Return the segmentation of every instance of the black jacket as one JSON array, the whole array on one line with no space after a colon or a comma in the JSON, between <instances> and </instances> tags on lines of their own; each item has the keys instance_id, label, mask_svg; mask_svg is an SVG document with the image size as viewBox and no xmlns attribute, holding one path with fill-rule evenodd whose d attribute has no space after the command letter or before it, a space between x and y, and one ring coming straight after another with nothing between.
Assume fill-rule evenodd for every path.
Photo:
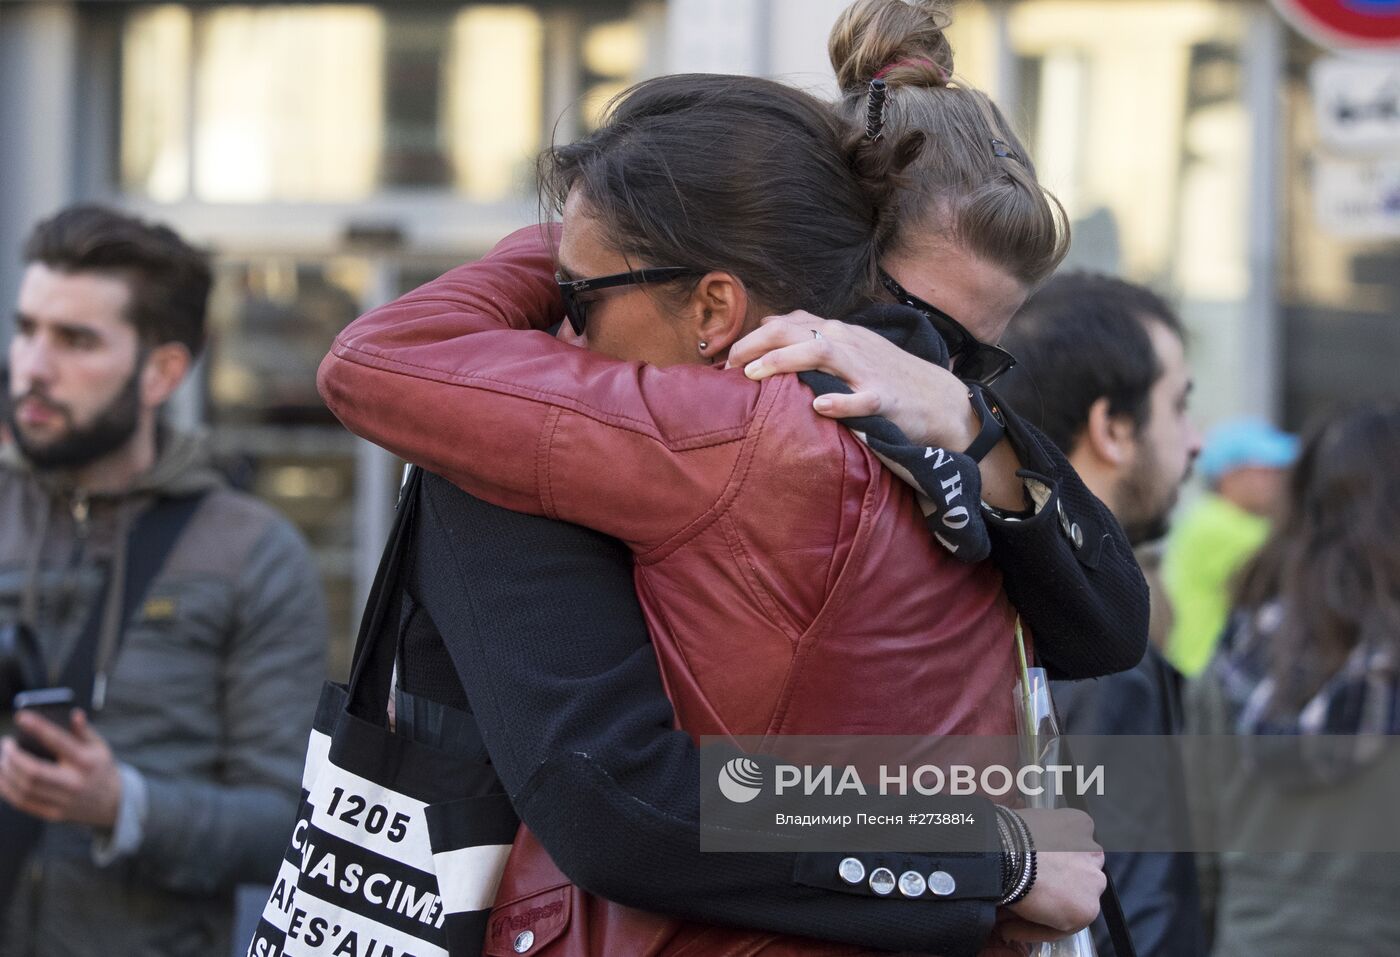
<instances>
[{"instance_id":1,"label":"black jacket","mask_svg":"<svg viewBox=\"0 0 1400 957\"><path fill-rule=\"evenodd\" d=\"M1061 451L1043 433L1003 406L1009 438L1023 465L1020 474L1050 489L1050 496L1034 517L1021 521L1006 521L987 515L993 560L1003 572L1005 591L1033 636L1036 656L1052 678L1088 678L1125 671L1137 665L1146 651L1150 609L1148 586L1124 532L1108 508L1089 491Z\"/></svg>"},{"instance_id":2,"label":"black jacket","mask_svg":"<svg viewBox=\"0 0 1400 957\"><path fill-rule=\"evenodd\" d=\"M1107 852L1104 866L1114 881L1139 957L1189 957L1207 952L1196 864L1193 854L1181 852ZM1071 735L1170 735L1182 732L1181 674L1154 648L1149 646L1143 660L1133 669L1096 680L1053 683L1051 689L1064 733ZM1160 827L1183 832L1189 826L1184 817L1187 801L1184 773L1163 773L1160 789L1127 789L1132 802L1126 805L1086 798L1088 812L1103 826L1106 814L1141 822L1160 822ZM1100 955L1110 953L1106 927L1100 919L1093 928Z\"/></svg>"},{"instance_id":3,"label":"black jacket","mask_svg":"<svg viewBox=\"0 0 1400 957\"><path fill-rule=\"evenodd\" d=\"M672 715L633 589L630 554L621 544L586 529L500 509L472 498L442 479L427 476L409 593L401 678L404 690L473 711L498 773L518 812L568 876L585 889L624 904L706 922L756 927L877 947L954 954L975 953L990 931L999 890L1000 860L990 854L941 863L958 881L954 896L914 901L881 898L841 883L835 871L841 855L707 854L699 852L699 752L688 736L672 728ZM1120 528L1048 441L1011 414L1007 426L1028 473L1043 482L1051 496L1035 517L1022 521L990 520L994 559L1004 570L1007 591L1033 632L1040 660L1058 676L1087 677L1133 666L1146 646L1147 589ZM868 870L881 863L866 855Z\"/></svg>"}]
</instances>

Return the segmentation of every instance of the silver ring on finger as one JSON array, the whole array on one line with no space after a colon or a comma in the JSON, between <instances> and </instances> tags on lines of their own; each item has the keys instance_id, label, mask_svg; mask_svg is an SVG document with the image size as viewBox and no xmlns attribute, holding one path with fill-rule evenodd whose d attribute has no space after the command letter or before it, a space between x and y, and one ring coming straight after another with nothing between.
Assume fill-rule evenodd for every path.
<instances>
[{"instance_id":1,"label":"silver ring on finger","mask_svg":"<svg viewBox=\"0 0 1400 957\"><path fill-rule=\"evenodd\" d=\"M822 334L816 329L811 329L814 340L820 340L824 338Z\"/></svg>"}]
</instances>

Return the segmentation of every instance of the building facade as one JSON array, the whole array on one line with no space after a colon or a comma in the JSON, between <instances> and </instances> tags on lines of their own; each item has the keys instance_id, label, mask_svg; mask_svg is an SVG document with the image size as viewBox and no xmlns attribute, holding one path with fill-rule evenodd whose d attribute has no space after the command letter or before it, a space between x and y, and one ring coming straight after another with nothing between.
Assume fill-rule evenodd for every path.
<instances>
[{"instance_id":1,"label":"building facade","mask_svg":"<svg viewBox=\"0 0 1400 957\"><path fill-rule=\"evenodd\" d=\"M105 201L165 221L218 253L210 352L172 412L180 422L207 426L225 466L297 520L315 546L345 648L385 536L398 463L340 429L315 396L314 370L336 332L354 316L489 248L494 239L540 215L533 193L533 155L590 127L607 98L639 78L677 70L772 75L833 96L826 35L845 0L535 0L531 2L230 3L0 2L0 296L13 303L20 273L19 247L32 222L71 200ZM1335 399L1388 386L1390 357L1400 355L1398 252L1385 205L1362 215L1352 179L1400 180L1387 145L1364 159L1334 156L1313 89L1324 53L1293 33L1265 3L1230 0L965 0L952 30L959 74L993 94L1022 132L1045 182L1064 203L1075 228L1071 263L1148 282L1179 304L1189 327L1203 420L1246 412L1272 415L1291 425Z\"/></svg>"}]
</instances>

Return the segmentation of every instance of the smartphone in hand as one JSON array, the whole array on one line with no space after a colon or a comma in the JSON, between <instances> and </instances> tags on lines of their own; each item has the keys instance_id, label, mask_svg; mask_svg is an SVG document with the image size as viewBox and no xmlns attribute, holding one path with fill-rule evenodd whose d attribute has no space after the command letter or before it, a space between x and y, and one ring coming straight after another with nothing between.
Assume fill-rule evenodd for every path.
<instances>
[{"instance_id":1,"label":"smartphone in hand","mask_svg":"<svg viewBox=\"0 0 1400 957\"><path fill-rule=\"evenodd\" d=\"M14 712L30 711L65 729L70 728L70 715L76 701L73 691L65 687L53 687L18 693L14 699ZM21 730L17 734L17 743L26 751L45 760L54 761L54 756L35 739Z\"/></svg>"}]
</instances>

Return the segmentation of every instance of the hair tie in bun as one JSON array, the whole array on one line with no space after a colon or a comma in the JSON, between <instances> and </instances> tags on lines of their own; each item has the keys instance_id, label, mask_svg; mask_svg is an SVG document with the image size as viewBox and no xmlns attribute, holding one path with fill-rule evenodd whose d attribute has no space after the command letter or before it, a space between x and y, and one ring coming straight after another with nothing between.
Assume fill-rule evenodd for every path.
<instances>
[{"instance_id":1,"label":"hair tie in bun","mask_svg":"<svg viewBox=\"0 0 1400 957\"><path fill-rule=\"evenodd\" d=\"M934 61L924 57L910 57L893 61L883 67L873 75L875 79L880 80L896 69L906 66L922 65L931 68L937 75L939 84L946 84L948 80L948 73L944 68Z\"/></svg>"},{"instance_id":2,"label":"hair tie in bun","mask_svg":"<svg viewBox=\"0 0 1400 957\"><path fill-rule=\"evenodd\" d=\"M880 139L883 129L885 108L888 95L887 83L882 79L876 78L870 82L868 93L866 137L872 141Z\"/></svg>"}]
</instances>

